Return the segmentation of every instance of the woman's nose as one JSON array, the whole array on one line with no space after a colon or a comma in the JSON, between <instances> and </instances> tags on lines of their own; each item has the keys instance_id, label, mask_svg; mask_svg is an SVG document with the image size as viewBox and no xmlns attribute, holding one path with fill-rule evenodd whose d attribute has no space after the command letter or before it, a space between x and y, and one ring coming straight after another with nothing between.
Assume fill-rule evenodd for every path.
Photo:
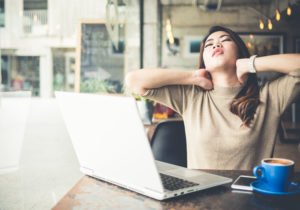
<instances>
[{"instance_id":1,"label":"woman's nose","mask_svg":"<svg viewBox=\"0 0 300 210\"><path fill-rule=\"evenodd\" d=\"M218 42L213 45L213 49L217 48L218 46L218 48L223 46L220 44L222 43Z\"/></svg>"}]
</instances>

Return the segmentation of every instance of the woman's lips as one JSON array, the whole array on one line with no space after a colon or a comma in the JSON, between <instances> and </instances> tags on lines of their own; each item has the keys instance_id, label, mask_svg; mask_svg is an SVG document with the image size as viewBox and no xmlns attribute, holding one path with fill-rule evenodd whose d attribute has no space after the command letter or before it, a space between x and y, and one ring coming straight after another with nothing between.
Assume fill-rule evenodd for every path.
<instances>
[{"instance_id":1,"label":"woman's lips","mask_svg":"<svg viewBox=\"0 0 300 210\"><path fill-rule=\"evenodd\" d=\"M224 53L224 51L220 48L218 48L214 50L212 56L213 57Z\"/></svg>"}]
</instances>

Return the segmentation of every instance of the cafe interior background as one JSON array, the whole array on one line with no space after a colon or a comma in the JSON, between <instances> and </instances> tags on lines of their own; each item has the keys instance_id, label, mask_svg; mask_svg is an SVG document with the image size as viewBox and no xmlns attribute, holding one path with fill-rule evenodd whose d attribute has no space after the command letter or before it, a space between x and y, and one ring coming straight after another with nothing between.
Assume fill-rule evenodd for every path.
<instances>
[{"instance_id":1,"label":"cafe interior background","mask_svg":"<svg viewBox=\"0 0 300 210\"><path fill-rule=\"evenodd\" d=\"M18 170L0 175L0 209L50 209L82 175L79 171L79 167L64 124L54 98L54 91L69 91L93 93L125 93L124 77L128 71L150 67L172 68L189 70L197 68L199 47L204 36L211 25L224 25L238 32L244 40L251 54L265 55L281 53L300 53L300 0L144 0L74 0L70 1L50 0L0 0L0 59L1 76L0 91L29 90L32 94L23 137L17 146ZM286 112L283 117L283 134L282 139L275 148L275 154L297 160L296 169L300 171L299 147L300 129L300 103L296 101ZM157 104L154 113L154 122L175 116L170 110ZM0 133L0 168L5 166L7 148L14 149ZM6 128L14 130L14 122L16 115L0 117L0 129ZM259 75L261 85L267 80L281 75L273 73ZM0 103L0 114L2 108Z\"/></svg>"}]
</instances>

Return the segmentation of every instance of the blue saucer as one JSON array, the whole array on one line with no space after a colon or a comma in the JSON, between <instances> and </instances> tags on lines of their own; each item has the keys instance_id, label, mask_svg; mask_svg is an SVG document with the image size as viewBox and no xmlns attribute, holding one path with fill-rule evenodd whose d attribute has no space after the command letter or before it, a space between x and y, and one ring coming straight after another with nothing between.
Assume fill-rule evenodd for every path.
<instances>
[{"instance_id":1,"label":"blue saucer","mask_svg":"<svg viewBox=\"0 0 300 210\"><path fill-rule=\"evenodd\" d=\"M254 191L264 194L269 195L293 195L300 194L300 183L291 182L287 192L277 192L271 191L267 185L265 183L258 180L251 183L251 185Z\"/></svg>"}]
</instances>

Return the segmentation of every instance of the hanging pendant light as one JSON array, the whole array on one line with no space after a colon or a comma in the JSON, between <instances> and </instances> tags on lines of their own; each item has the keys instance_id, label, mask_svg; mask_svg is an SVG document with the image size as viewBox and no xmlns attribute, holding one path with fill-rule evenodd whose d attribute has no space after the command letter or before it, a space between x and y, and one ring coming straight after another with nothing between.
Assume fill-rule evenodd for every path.
<instances>
[{"instance_id":1,"label":"hanging pendant light","mask_svg":"<svg viewBox=\"0 0 300 210\"><path fill-rule=\"evenodd\" d=\"M169 17L166 21L166 29L167 37L170 43L170 44L174 44L174 37L173 35L171 21Z\"/></svg>"},{"instance_id":2,"label":"hanging pendant light","mask_svg":"<svg viewBox=\"0 0 300 210\"><path fill-rule=\"evenodd\" d=\"M289 3L288 2L287 15L290 16L291 16L292 12L291 4Z\"/></svg>"},{"instance_id":3,"label":"hanging pendant light","mask_svg":"<svg viewBox=\"0 0 300 210\"><path fill-rule=\"evenodd\" d=\"M271 19L268 19L268 29L271 30L272 30L273 27Z\"/></svg>"},{"instance_id":4,"label":"hanging pendant light","mask_svg":"<svg viewBox=\"0 0 300 210\"><path fill-rule=\"evenodd\" d=\"M280 17L281 17L280 13L278 0L276 0L276 4L275 17L276 21L280 21Z\"/></svg>"},{"instance_id":5,"label":"hanging pendant light","mask_svg":"<svg viewBox=\"0 0 300 210\"><path fill-rule=\"evenodd\" d=\"M260 19L259 23L259 27L262 31L264 28L264 23L262 19Z\"/></svg>"},{"instance_id":6,"label":"hanging pendant light","mask_svg":"<svg viewBox=\"0 0 300 210\"><path fill-rule=\"evenodd\" d=\"M275 17L276 21L280 21L281 16L278 8L277 8L275 12Z\"/></svg>"}]
</instances>

